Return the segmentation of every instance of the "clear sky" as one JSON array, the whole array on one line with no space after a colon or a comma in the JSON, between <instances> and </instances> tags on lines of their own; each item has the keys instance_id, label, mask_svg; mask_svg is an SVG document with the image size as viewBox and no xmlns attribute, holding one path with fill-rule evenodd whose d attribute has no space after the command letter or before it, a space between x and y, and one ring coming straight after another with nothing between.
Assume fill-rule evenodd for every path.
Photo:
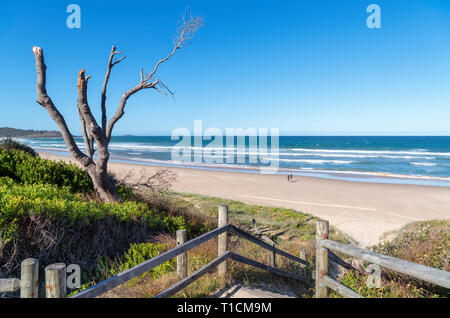
<instances>
[{"instance_id":1,"label":"clear sky","mask_svg":"<svg viewBox=\"0 0 450 318\"><path fill-rule=\"evenodd\" d=\"M177 94L175 100L150 90L143 91L129 100L124 118L116 125L115 134L168 135L176 127L193 128L194 119L202 119L205 127L232 128L279 128L282 134L315 135L450 135L450 0L329 0L290 1L240 0L96 1L19 1L1 0L0 5L0 110L0 126L39 129L53 129L57 128L43 108L36 103L34 58L32 52L33 45L44 47L47 69L47 89L54 102L66 118L74 134L80 134L76 100L77 73L83 66L92 78L89 82L89 102L98 119L100 107L100 92L110 48L114 44L129 57L115 68L110 81L108 103L109 114L114 113L122 93L139 83L139 67L150 70L158 59L165 56L172 47L172 37L185 8L189 5L193 14L204 17L205 23L192 44L179 52L172 60L161 66L157 76ZM382 29L368 29L366 7L372 3L380 5ZM81 29L68 29L66 7L73 2L81 7Z\"/></svg>"}]
</instances>

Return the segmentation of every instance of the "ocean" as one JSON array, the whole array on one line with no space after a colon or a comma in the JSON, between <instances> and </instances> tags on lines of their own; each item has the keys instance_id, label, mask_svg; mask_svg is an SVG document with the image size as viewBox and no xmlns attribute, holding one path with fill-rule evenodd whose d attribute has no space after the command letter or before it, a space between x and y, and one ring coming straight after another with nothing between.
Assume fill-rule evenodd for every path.
<instances>
[{"instance_id":1,"label":"ocean","mask_svg":"<svg viewBox=\"0 0 450 318\"><path fill-rule=\"evenodd\" d=\"M230 147L223 138L222 147L218 147L217 152L207 150L207 145L212 141L204 141L200 147L190 140L191 146L185 149L180 147L177 140L171 140L171 136L118 136L112 138L110 146L111 160L125 162L134 162L155 165L188 167L202 169L237 170L252 173L259 172L259 168L276 164L279 168L277 173L365 182L402 183L441 186L450 186L450 137L384 137L372 136L368 137L358 136L345 137L281 136L279 140L279 148L275 151L271 151L269 138L267 151L249 148L248 137L242 147L233 146L232 151L226 152L226 147ZM21 139L21 141L39 151L67 154L63 139L53 138L45 139ZM181 150L186 150L188 160L173 160L172 152L183 154ZM76 138L79 148L84 149L83 138ZM257 153L258 161L252 160Z\"/></svg>"}]
</instances>

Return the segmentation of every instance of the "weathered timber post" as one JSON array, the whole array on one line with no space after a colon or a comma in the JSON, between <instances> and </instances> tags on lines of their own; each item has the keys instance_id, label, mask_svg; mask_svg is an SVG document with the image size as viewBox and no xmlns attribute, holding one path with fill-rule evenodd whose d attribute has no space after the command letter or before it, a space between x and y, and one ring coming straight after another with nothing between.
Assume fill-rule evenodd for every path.
<instances>
[{"instance_id":1,"label":"weathered timber post","mask_svg":"<svg viewBox=\"0 0 450 318\"><path fill-rule=\"evenodd\" d=\"M0 293L13 292L15 292L19 290L20 288L20 280L16 278L10 278L8 279L0 279Z\"/></svg>"},{"instance_id":2,"label":"weathered timber post","mask_svg":"<svg viewBox=\"0 0 450 318\"><path fill-rule=\"evenodd\" d=\"M315 273L316 277L315 281L316 293L316 298L328 298L328 291L326 286L321 283L321 278L328 274L328 250L321 247L321 241L328 239L329 225L328 221L322 220L318 220L316 224L316 269Z\"/></svg>"},{"instance_id":3,"label":"weathered timber post","mask_svg":"<svg viewBox=\"0 0 450 318\"><path fill-rule=\"evenodd\" d=\"M300 256L299 258L306 261L306 250L305 248L301 248L300 251Z\"/></svg>"},{"instance_id":4,"label":"weathered timber post","mask_svg":"<svg viewBox=\"0 0 450 318\"><path fill-rule=\"evenodd\" d=\"M228 235L226 231L218 236L218 256L220 256L224 254L228 251ZM228 224L228 205L219 205L218 212L218 227L220 227L224 226ZM220 277L222 278L226 278L228 270L228 264L226 259L225 261L221 263L218 267L218 272Z\"/></svg>"},{"instance_id":5,"label":"weathered timber post","mask_svg":"<svg viewBox=\"0 0 450 318\"><path fill-rule=\"evenodd\" d=\"M46 298L66 298L66 267L64 263L60 263L50 265L45 268L45 280Z\"/></svg>"},{"instance_id":6,"label":"weathered timber post","mask_svg":"<svg viewBox=\"0 0 450 318\"><path fill-rule=\"evenodd\" d=\"M20 292L20 298L38 298L38 283L39 261L33 258L28 258L21 263L21 269Z\"/></svg>"},{"instance_id":7,"label":"weathered timber post","mask_svg":"<svg viewBox=\"0 0 450 318\"><path fill-rule=\"evenodd\" d=\"M299 258L306 261L306 249L302 247L301 246ZM306 278L307 277L306 274L306 265L301 265L301 271L302 275Z\"/></svg>"},{"instance_id":8,"label":"weathered timber post","mask_svg":"<svg viewBox=\"0 0 450 318\"><path fill-rule=\"evenodd\" d=\"M184 253L177 256L177 274L178 280L181 280L187 277L187 252ZM186 230L177 230L176 235L176 240L177 246L179 246L187 242L187 234Z\"/></svg>"},{"instance_id":9,"label":"weathered timber post","mask_svg":"<svg viewBox=\"0 0 450 318\"><path fill-rule=\"evenodd\" d=\"M276 253L273 251L271 251L270 258L270 265L274 268L276 268ZM272 244L273 247L275 247L275 244Z\"/></svg>"}]
</instances>

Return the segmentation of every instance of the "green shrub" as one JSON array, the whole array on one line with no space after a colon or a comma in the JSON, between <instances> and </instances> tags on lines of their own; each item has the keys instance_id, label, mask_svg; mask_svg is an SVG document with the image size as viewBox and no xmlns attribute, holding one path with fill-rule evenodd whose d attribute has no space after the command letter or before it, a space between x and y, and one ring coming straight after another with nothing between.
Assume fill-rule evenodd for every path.
<instances>
[{"instance_id":1,"label":"green shrub","mask_svg":"<svg viewBox=\"0 0 450 318\"><path fill-rule=\"evenodd\" d=\"M117 192L119 197L121 201L126 201L131 200L135 198L134 194L131 188L125 185L118 185L117 188Z\"/></svg>"},{"instance_id":2,"label":"green shrub","mask_svg":"<svg viewBox=\"0 0 450 318\"><path fill-rule=\"evenodd\" d=\"M168 250L168 246L166 244L144 243L138 244L132 244L126 253L121 257L119 259L116 265L111 268L110 272L112 275L116 275L120 273L136 266L154 257L155 257ZM148 275L151 279L155 279L175 269L176 262L175 259L172 259L160 265L145 273L147 277Z\"/></svg>"},{"instance_id":3,"label":"green shrub","mask_svg":"<svg viewBox=\"0 0 450 318\"><path fill-rule=\"evenodd\" d=\"M80 192L87 193L93 189L93 185L88 173L75 165L62 162L57 162L41 158L37 156L33 156L26 152L17 150L7 150L0 148L0 177L4 176L9 177L19 182L26 184L30 184L43 183L56 185L62 187L69 187L72 192Z\"/></svg>"},{"instance_id":4,"label":"green shrub","mask_svg":"<svg viewBox=\"0 0 450 318\"><path fill-rule=\"evenodd\" d=\"M17 150L25 152L31 155L31 156L36 157L37 155L36 151L30 147L26 145L16 141L10 138L7 138L0 141L0 148L2 148L8 151L15 150Z\"/></svg>"},{"instance_id":5,"label":"green shrub","mask_svg":"<svg viewBox=\"0 0 450 318\"><path fill-rule=\"evenodd\" d=\"M69 225L74 227L83 224L88 225L93 222L112 217L116 218L120 222L138 221L145 222L150 229L158 231L168 231L173 233L180 229L189 230L184 218L157 214L150 210L145 203L129 201L118 204L108 203L102 203L94 201L85 201L80 194L73 194L69 187L58 187L54 185L42 184L21 185L16 183L11 178L0 177L0 233L4 247L13 240L18 239L19 229L25 218L29 218L31 214L37 215L44 214L48 217L55 219L64 219Z\"/></svg>"},{"instance_id":6,"label":"green shrub","mask_svg":"<svg viewBox=\"0 0 450 318\"><path fill-rule=\"evenodd\" d=\"M401 230L395 238L372 247L373 251L378 253L435 268L447 271L450 269L448 254L450 243L450 221L446 220L433 220L409 224ZM381 286L378 288L368 288L366 281L369 274L347 271L342 279L342 283L356 291L365 297L386 298L410 297L419 298L423 298L450 297L450 290L414 278L385 268L381 268Z\"/></svg>"}]
</instances>

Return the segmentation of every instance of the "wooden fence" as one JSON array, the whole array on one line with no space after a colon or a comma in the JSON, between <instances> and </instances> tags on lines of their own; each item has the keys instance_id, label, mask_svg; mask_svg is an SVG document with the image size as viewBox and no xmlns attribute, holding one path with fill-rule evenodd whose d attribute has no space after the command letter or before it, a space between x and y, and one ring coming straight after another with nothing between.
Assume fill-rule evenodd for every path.
<instances>
[{"instance_id":1,"label":"wooden fence","mask_svg":"<svg viewBox=\"0 0 450 318\"><path fill-rule=\"evenodd\" d=\"M72 296L71 298L91 298L99 296L112 289L176 257L177 261L177 272L178 282L155 297L159 298L172 296L198 279L218 266L219 277L226 277L228 273L228 260L236 261L267 271L280 276L305 282L308 278L283 271L276 267L276 254L282 256L306 266L310 265L303 250L300 254L301 258L297 257L279 249L274 246L263 241L228 223L228 205L219 205L219 211L218 228L191 240L186 242L186 231L177 231L177 247L172 249L100 283ZM0 280L0 292L12 292L21 290L21 297L38 297L38 260L29 258L22 263L21 280L15 279ZM250 241L271 252L270 266L231 252L228 247L228 232L236 234ZM210 240L218 236L218 257L197 271L189 275L187 269L187 252L192 249ZM46 267L46 298L61 298L66 297L66 272L64 264L54 264Z\"/></svg>"},{"instance_id":2,"label":"wooden fence","mask_svg":"<svg viewBox=\"0 0 450 318\"><path fill-rule=\"evenodd\" d=\"M229 251L228 246L228 232L232 232L272 252L273 255L277 254L307 266L311 265L306 260L296 257L258 239L244 231L228 223L228 205L219 205L218 228L211 231L196 238L186 242L186 234L182 231L177 232L177 247L159 255L147 261L83 291L71 297L74 298L90 298L99 296L112 289L168 261L173 258L177 257L177 272L178 282L166 290L157 295L156 298L166 297L170 297L189 285L214 268L218 267L219 276L226 277L228 273L227 261L232 260L253 266L267 271L277 275L305 282L308 279L284 271L277 268L274 260L271 266L260 263ZM218 237L218 257L200 269L188 276L187 273L187 251L188 251L216 237ZM271 257L275 260L274 256Z\"/></svg>"},{"instance_id":3,"label":"wooden fence","mask_svg":"<svg viewBox=\"0 0 450 318\"><path fill-rule=\"evenodd\" d=\"M77 294L70 298L91 298L96 297L176 257L178 282L156 296L158 298L172 296L204 275L217 267L219 276L224 277L228 276L228 259L264 270L279 276L297 280L303 282L308 282L307 277L286 272L276 267L276 254L307 266L311 265L306 260L305 250L301 250L299 258L275 247L230 224L228 220L228 205L219 205L219 227L187 242L185 231L177 231L177 247L155 257ZM324 298L328 296L328 287L345 297L354 298L361 298L362 296L329 276L328 271L328 263L332 261L350 270L355 269L336 255L333 251L393 270L446 288L450 288L450 272L444 271L365 250L354 246L329 240L328 235L329 226L327 221L318 220L316 230L316 267L315 274L316 298ZM21 279L0 279L0 292L16 292L20 290L20 298L38 298L38 273L39 263L37 259L27 259L21 263ZM263 264L232 252L228 248L228 232L233 233L271 252L270 265ZM186 252L218 236L218 257L194 273L188 275ZM53 264L45 267L45 289L47 298L66 298L66 268L64 264Z\"/></svg>"},{"instance_id":4,"label":"wooden fence","mask_svg":"<svg viewBox=\"0 0 450 318\"><path fill-rule=\"evenodd\" d=\"M328 274L328 262L332 254L335 259L335 255L332 251L341 253L370 263L375 264L418 279L424 281L443 287L450 289L450 272L433 268L366 250L350 245L328 240L328 235L329 225L327 221L319 220L316 227L316 278L316 297L325 299L328 295L328 288L347 298L363 298L359 294L332 278Z\"/></svg>"},{"instance_id":5,"label":"wooden fence","mask_svg":"<svg viewBox=\"0 0 450 318\"><path fill-rule=\"evenodd\" d=\"M32 258L24 260L21 264L21 278L0 279L0 293L16 292L20 290L20 298L38 298L38 290L39 260ZM46 298L61 298L66 297L66 268L65 264L53 264L45 267L45 284Z\"/></svg>"}]
</instances>

